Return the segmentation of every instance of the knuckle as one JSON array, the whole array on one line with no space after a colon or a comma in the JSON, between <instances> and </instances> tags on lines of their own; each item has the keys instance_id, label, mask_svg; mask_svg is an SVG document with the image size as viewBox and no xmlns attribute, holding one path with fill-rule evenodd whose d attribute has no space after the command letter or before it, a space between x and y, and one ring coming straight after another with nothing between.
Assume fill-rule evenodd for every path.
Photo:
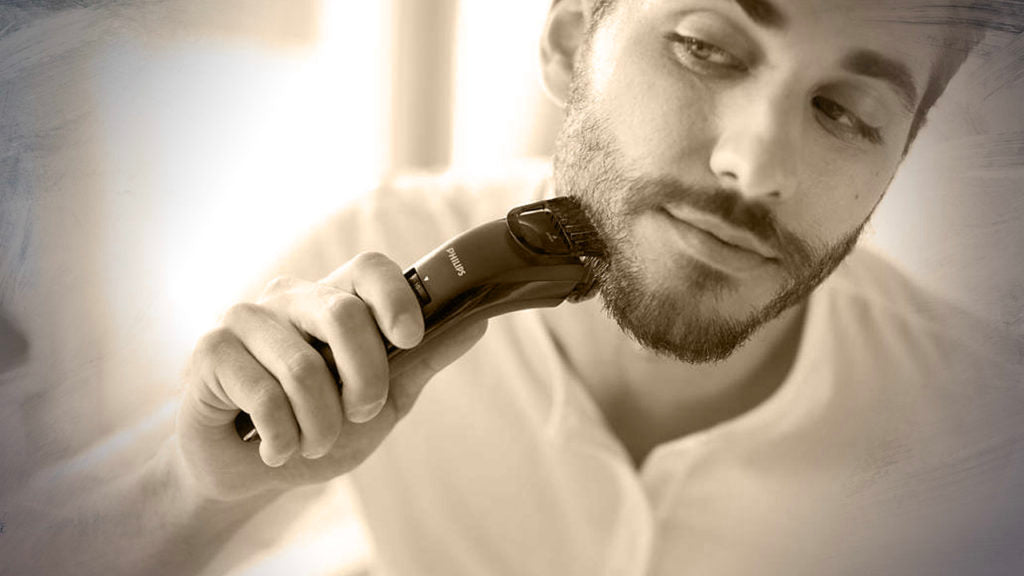
<instances>
[{"instance_id":1,"label":"knuckle","mask_svg":"<svg viewBox=\"0 0 1024 576\"><path fill-rule=\"evenodd\" d=\"M188 364L189 373L197 377L208 384L218 381L217 372L219 366L233 362L240 354L244 354L245 350L234 333L225 328L219 328L202 336L196 345Z\"/></svg>"},{"instance_id":2,"label":"knuckle","mask_svg":"<svg viewBox=\"0 0 1024 576\"><path fill-rule=\"evenodd\" d=\"M265 295L275 294L286 291L292 288L296 282L295 278L289 276L285 276L278 276L271 280L266 286L264 290Z\"/></svg>"},{"instance_id":3,"label":"knuckle","mask_svg":"<svg viewBox=\"0 0 1024 576\"><path fill-rule=\"evenodd\" d=\"M356 296L346 293L334 293L326 297L323 310L328 320L342 325L349 324L356 318L365 313L366 306L364 302Z\"/></svg>"},{"instance_id":4,"label":"knuckle","mask_svg":"<svg viewBox=\"0 0 1024 576\"><path fill-rule=\"evenodd\" d=\"M319 376L322 371L326 369L323 359L316 351L310 349L296 352L286 359L284 367L287 374L294 382L302 383L307 382Z\"/></svg>"},{"instance_id":5,"label":"knuckle","mask_svg":"<svg viewBox=\"0 0 1024 576\"><path fill-rule=\"evenodd\" d=\"M388 257L382 253L374 251L365 251L358 254L353 260L353 266L359 269L370 269L389 268L397 265Z\"/></svg>"},{"instance_id":6,"label":"knuckle","mask_svg":"<svg viewBox=\"0 0 1024 576\"><path fill-rule=\"evenodd\" d=\"M251 406L250 410L252 414L260 415L265 418L281 414L288 406L288 402L287 397L283 390L274 383L267 383L255 389L250 404Z\"/></svg>"},{"instance_id":7,"label":"knuckle","mask_svg":"<svg viewBox=\"0 0 1024 576\"><path fill-rule=\"evenodd\" d=\"M256 304L248 302L241 302L233 305L224 313L224 324L229 325L237 324L241 319L258 315L262 313L261 307Z\"/></svg>"},{"instance_id":8,"label":"knuckle","mask_svg":"<svg viewBox=\"0 0 1024 576\"><path fill-rule=\"evenodd\" d=\"M219 327L203 335L198 341L195 348L196 353L203 356L218 357L223 355L230 344L235 338L234 334L228 329L223 327Z\"/></svg>"}]
</instances>

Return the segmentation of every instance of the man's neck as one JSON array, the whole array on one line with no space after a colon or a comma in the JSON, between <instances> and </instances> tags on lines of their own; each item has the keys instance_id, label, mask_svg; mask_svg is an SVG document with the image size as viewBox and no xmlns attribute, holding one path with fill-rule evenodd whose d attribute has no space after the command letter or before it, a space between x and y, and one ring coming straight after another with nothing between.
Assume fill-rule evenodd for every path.
<instances>
[{"instance_id":1,"label":"man's neck","mask_svg":"<svg viewBox=\"0 0 1024 576\"><path fill-rule=\"evenodd\" d=\"M745 344L724 361L710 364L688 364L644 350L622 332L600 309L600 298L588 302L544 311L544 320L570 366L601 409L609 426L639 466L651 450L659 444L700 431L749 411L767 399L783 383L796 357L803 327L805 306L794 307L765 325Z\"/></svg>"}]
</instances>

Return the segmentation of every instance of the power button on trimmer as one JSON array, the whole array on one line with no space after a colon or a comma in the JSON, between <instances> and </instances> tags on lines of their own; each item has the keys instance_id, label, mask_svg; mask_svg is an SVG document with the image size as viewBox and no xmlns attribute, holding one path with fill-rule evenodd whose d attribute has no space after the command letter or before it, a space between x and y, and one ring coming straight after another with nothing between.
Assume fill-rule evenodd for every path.
<instances>
[{"instance_id":1,"label":"power button on trimmer","mask_svg":"<svg viewBox=\"0 0 1024 576\"><path fill-rule=\"evenodd\" d=\"M415 293L419 301L421 307L426 306L431 300L430 296L424 286L417 272L413 267L404 273L405 276L410 286Z\"/></svg>"}]
</instances>

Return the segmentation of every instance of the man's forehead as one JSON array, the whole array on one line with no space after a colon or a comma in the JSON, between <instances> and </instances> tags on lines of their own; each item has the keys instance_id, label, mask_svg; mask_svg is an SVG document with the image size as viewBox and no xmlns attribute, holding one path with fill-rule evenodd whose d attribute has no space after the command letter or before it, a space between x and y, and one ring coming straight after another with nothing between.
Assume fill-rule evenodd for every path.
<instances>
[{"instance_id":1,"label":"man's forehead","mask_svg":"<svg viewBox=\"0 0 1024 576\"><path fill-rule=\"evenodd\" d=\"M979 9L962 3L944 2L940 0L616 0L616 2L645 5L677 5L683 7L687 5L735 5L756 23L768 27L783 27L802 16L840 13L865 22L881 24L904 24L942 26L962 24L972 19L971 12Z\"/></svg>"},{"instance_id":2,"label":"man's forehead","mask_svg":"<svg viewBox=\"0 0 1024 576\"><path fill-rule=\"evenodd\" d=\"M818 37L825 45L844 46L848 49L866 49L898 55L912 65L929 65L939 47L946 47L948 38L971 21L961 6L935 0L617 0L641 8L653 8L669 16L693 9L720 9L744 14L755 26L780 34L807 35Z\"/></svg>"}]
</instances>

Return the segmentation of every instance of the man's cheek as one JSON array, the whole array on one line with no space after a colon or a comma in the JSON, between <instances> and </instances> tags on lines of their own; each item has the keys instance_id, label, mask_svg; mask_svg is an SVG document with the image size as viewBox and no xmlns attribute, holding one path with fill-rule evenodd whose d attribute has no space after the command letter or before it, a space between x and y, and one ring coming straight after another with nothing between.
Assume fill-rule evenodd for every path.
<instances>
[{"instance_id":1,"label":"man's cheek","mask_svg":"<svg viewBox=\"0 0 1024 576\"><path fill-rule=\"evenodd\" d=\"M611 95L601 103L600 113L622 158L638 175L650 177L671 176L686 180L701 178L708 169L713 131L710 123L713 115L702 108L705 98L692 94L664 78L657 78L654 82L642 77L633 81L623 80L627 85L617 95Z\"/></svg>"},{"instance_id":2,"label":"man's cheek","mask_svg":"<svg viewBox=\"0 0 1024 576\"><path fill-rule=\"evenodd\" d=\"M801 192L776 209L776 216L779 223L793 238L802 241L805 246L818 247L829 246L863 222L865 205L851 197L843 197L842 191L837 189L837 183L821 184L832 188L830 192L824 192L830 188L820 188L821 192Z\"/></svg>"}]
</instances>

